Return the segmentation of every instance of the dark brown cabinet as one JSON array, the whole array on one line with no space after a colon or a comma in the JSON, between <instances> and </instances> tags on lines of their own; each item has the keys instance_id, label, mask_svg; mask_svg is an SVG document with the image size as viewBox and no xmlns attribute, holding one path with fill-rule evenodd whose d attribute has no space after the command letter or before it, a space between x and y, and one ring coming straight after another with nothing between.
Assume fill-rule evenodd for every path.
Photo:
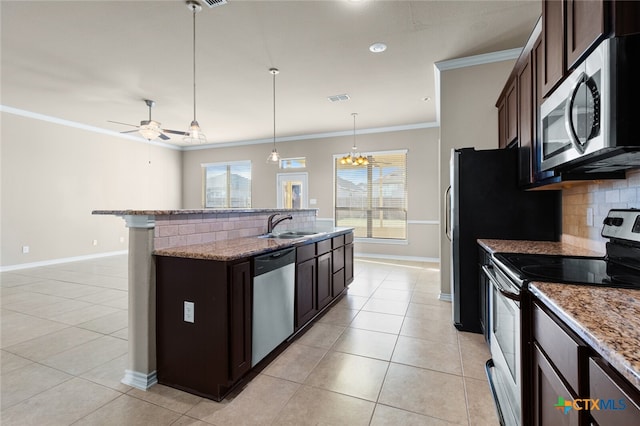
<instances>
[{"instance_id":1,"label":"dark brown cabinet","mask_svg":"<svg viewBox=\"0 0 640 426\"><path fill-rule=\"evenodd\" d=\"M353 243L345 244L345 287L350 284L353 280L354 276L353 260L354 256L354 248Z\"/></svg>"},{"instance_id":2,"label":"dark brown cabinet","mask_svg":"<svg viewBox=\"0 0 640 426\"><path fill-rule=\"evenodd\" d=\"M560 83L564 75L565 69L565 32L564 18L565 12L565 2L562 0L543 0L542 5L542 46L543 52L542 75L542 86L543 96L545 96Z\"/></svg>"},{"instance_id":3,"label":"dark brown cabinet","mask_svg":"<svg viewBox=\"0 0 640 426\"><path fill-rule=\"evenodd\" d=\"M533 146L533 109L535 104L533 101L533 79L531 53L527 53L524 58L517 75L518 91L518 116L519 120L518 132L519 164L519 185L525 185L533 182L533 164L532 160Z\"/></svg>"},{"instance_id":4,"label":"dark brown cabinet","mask_svg":"<svg viewBox=\"0 0 640 426\"><path fill-rule=\"evenodd\" d=\"M332 287L332 279L333 275L332 266L332 258L331 253L326 253L317 257L317 300L318 310L320 310L329 304L333 298Z\"/></svg>"},{"instance_id":5,"label":"dark brown cabinet","mask_svg":"<svg viewBox=\"0 0 640 426\"><path fill-rule=\"evenodd\" d=\"M518 135L518 111L517 88L517 83L515 78L510 78L501 95L496 104L498 110L499 144L499 148L505 148L517 139Z\"/></svg>"},{"instance_id":6,"label":"dark brown cabinet","mask_svg":"<svg viewBox=\"0 0 640 426\"><path fill-rule=\"evenodd\" d=\"M566 63L568 69L572 69L590 47L594 45L603 38L606 31L605 26L604 1L566 0Z\"/></svg>"},{"instance_id":7,"label":"dark brown cabinet","mask_svg":"<svg viewBox=\"0 0 640 426\"><path fill-rule=\"evenodd\" d=\"M316 299L316 258L312 259L296 264L296 327L299 327L313 318L318 311Z\"/></svg>"},{"instance_id":8,"label":"dark brown cabinet","mask_svg":"<svg viewBox=\"0 0 640 426\"><path fill-rule=\"evenodd\" d=\"M634 426L640 424L640 393L629 385L616 371L609 367L607 363L599 358L591 358L589 361L589 377L590 389L589 393L591 398L599 400L599 410L590 410L591 418L599 425Z\"/></svg>"},{"instance_id":9,"label":"dark brown cabinet","mask_svg":"<svg viewBox=\"0 0 640 426\"><path fill-rule=\"evenodd\" d=\"M221 400L237 380L251 368L251 267L248 259L231 263L207 260L156 256L156 343L158 382L215 400ZM192 303L193 319L187 318L185 303Z\"/></svg>"}]
</instances>

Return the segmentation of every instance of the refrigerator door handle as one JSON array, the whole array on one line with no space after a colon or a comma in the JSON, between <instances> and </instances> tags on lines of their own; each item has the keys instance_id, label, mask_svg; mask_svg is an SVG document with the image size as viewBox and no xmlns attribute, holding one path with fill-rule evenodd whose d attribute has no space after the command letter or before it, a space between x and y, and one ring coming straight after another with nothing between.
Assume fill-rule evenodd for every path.
<instances>
[{"instance_id":1,"label":"refrigerator door handle","mask_svg":"<svg viewBox=\"0 0 640 426\"><path fill-rule=\"evenodd\" d=\"M450 220L451 212L451 197L450 199L451 186L449 186L445 192L445 233L449 241L452 241L451 226Z\"/></svg>"}]
</instances>

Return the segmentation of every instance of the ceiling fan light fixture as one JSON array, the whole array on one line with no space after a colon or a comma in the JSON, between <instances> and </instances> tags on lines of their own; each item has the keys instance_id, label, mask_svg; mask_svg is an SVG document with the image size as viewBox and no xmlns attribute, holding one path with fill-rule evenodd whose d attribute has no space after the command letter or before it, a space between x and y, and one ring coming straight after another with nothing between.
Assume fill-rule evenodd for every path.
<instances>
[{"instance_id":1,"label":"ceiling fan light fixture","mask_svg":"<svg viewBox=\"0 0 640 426\"><path fill-rule=\"evenodd\" d=\"M144 124L139 127L139 132L145 139L150 140L156 139L162 133L159 127L159 123L152 121L150 123Z\"/></svg>"}]
</instances>

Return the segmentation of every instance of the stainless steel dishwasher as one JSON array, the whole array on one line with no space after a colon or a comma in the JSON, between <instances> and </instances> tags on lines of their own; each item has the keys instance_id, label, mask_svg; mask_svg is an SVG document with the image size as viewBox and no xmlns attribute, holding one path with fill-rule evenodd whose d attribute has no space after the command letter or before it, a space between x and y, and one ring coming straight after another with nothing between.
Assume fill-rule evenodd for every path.
<instances>
[{"instance_id":1,"label":"stainless steel dishwasher","mask_svg":"<svg viewBox=\"0 0 640 426\"><path fill-rule=\"evenodd\" d=\"M292 334L294 329L295 256L295 249L291 248L255 257L254 262L253 294L252 367L254 366Z\"/></svg>"}]
</instances>

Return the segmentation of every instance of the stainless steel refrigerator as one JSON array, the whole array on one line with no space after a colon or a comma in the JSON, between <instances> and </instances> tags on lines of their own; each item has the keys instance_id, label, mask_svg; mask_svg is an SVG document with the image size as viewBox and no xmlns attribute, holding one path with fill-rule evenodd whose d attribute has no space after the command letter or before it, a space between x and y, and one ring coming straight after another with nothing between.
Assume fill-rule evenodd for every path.
<instances>
[{"instance_id":1,"label":"stainless steel refrigerator","mask_svg":"<svg viewBox=\"0 0 640 426\"><path fill-rule=\"evenodd\" d=\"M461 331L482 332L480 318L479 248L477 242L478 238L553 241L558 241L561 233L561 192L543 190L525 191L518 188L518 153L516 149L476 150L472 148L452 149L450 169L450 192L447 198L450 229L446 232L451 240L452 253L451 272L451 286L453 310L453 323Z\"/></svg>"}]
</instances>

